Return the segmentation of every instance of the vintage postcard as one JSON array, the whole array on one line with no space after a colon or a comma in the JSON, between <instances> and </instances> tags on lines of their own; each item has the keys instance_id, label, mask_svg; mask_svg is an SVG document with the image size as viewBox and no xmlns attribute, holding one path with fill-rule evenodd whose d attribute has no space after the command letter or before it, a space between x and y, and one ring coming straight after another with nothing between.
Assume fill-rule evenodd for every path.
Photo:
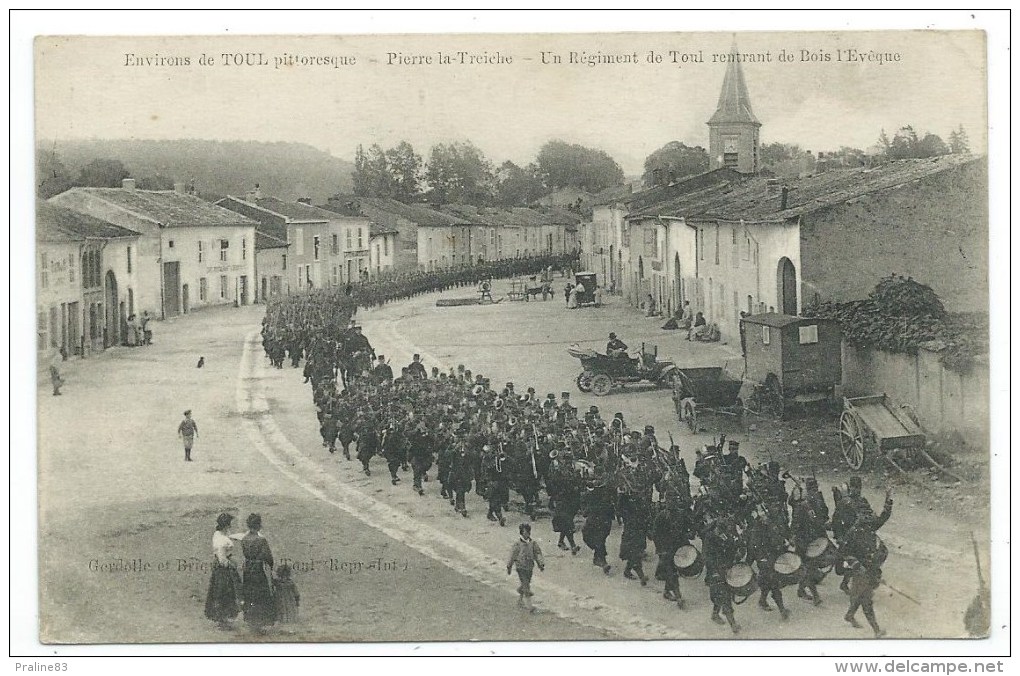
<instances>
[{"instance_id":1,"label":"vintage postcard","mask_svg":"<svg viewBox=\"0 0 1020 676\"><path fill-rule=\"evenodd\" d=\"M490 641L720 641L765 639L855 641L864 653L891 639L979 639L989 636L992 599L1008 590L1008 570L991 570L991 491L996 484L990 451L988 49L982 30L113 37L41 35L34 39L36 312L38 437L38 640L46 645Z\"/></svg>"}]
</instances>

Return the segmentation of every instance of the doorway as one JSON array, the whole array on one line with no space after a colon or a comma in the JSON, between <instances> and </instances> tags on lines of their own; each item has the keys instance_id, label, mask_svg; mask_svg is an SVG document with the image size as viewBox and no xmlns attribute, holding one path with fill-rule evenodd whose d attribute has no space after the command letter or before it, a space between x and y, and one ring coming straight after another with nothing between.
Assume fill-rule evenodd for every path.
<instances>
[{"instance_id":1,"label":"doorway","mask_svg":"<svg viewBox=\"0 0 1020 676\"><path fill-rule=\"evenodd\" d=\"M797 283L795 266L789 258L784 257L779 260L777 275L777 289L778 301L777 306L782 314L793 315L798 315Z\"/></svg>"},{"instance_id":2,"label":"doorway","mask_svg":"<svg viewBox=\"0 0 1020 676\"><path fill-rule=\"evenodd\" d=\"M111 270L106 273L105 288L105 304L106 310L105 317L105 326L104 347L119 344L120 331L119 310L117 282L114 272Z\"/></svg>"},{"instance_id":3,"label":"doorway","mask_svg":"<svg viewBox=\"0 0 1020 676\"><path fill-rule=\"evenodd\" d=\"M164 316L168 318L180 314L180 283L179 262L168 262L163 264L163 279L164 291L163 295L164 303Z\"/></svg>"}]
</instances>

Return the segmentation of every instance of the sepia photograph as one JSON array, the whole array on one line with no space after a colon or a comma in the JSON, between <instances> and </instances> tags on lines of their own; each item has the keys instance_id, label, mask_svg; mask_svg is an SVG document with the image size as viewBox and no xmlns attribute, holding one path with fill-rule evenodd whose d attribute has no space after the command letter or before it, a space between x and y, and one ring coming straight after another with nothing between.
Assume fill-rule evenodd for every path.
<instances>
[{"instance_id":1,"label":"sepia photograph","mask_svg":"<svg viewBox=\"0 0 1020 676\"><path fill-rule=\"evenodd\" d=\"M682 20L641 31L358 32L337 21L300 35L186 30L174 35L32 34L32 133L34 187L22 220L33 216L35 352L35 475L36 550L20 552L38 577L37 625L25 630L47 652L99 645L351 645L453 643L575 642L573 651L637 640L680 655L707 641L709 653L783 651L784 642L806 641L809 654L890 654L893 644L954 639L944 650L980 654L1009 610L1009 569L991 565L1008 537L1008 472L993 445L996 369L989 328L1009 316L1004 302L991 312L990 243L1001 223L990 210L989 37L984 29L754 30L686 30Z\"/></svg>"}]
</instances>

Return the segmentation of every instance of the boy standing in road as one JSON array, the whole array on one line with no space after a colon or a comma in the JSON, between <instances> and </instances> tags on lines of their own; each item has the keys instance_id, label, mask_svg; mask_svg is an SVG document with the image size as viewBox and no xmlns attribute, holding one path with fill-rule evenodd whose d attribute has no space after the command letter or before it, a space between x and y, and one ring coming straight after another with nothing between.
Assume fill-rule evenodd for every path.
<instances>
[{"instance_id":1,"label":"boy standing in road","mask_svg":"<svg viewBox=\"0 0 1020 676\"><path fill-rule=\"evenodd\" d=\"M515 565L521 583L518 589L519 597L518 606L527 607L533 612L530 599L533 595L530 585L535 564L539 569L544 571L545 563L541 549L537 542L531 539L531 525L523 522L519 527L520 539L513 545L507 565L507 574L510 575Z\"/></svg>"},{"instance_id":2,"label":"boy standing in road","mask_svg":"<svg viewBox=\"0 0 1020 676\"><path fill-rule=\"evenodd\" d=\"M191 417L191 409L184 411L184 418L180 424L178 430L179 436L183 437L185 454L185 461L192 461L191 456L191 451L195 437L198 435L197 424Z\"/></svg>"}]
</instances>

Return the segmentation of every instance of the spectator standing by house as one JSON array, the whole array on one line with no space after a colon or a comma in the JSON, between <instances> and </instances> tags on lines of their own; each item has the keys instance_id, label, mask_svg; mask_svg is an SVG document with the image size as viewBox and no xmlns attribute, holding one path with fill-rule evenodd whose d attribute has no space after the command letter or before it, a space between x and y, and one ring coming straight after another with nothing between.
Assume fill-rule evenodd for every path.
<instances>
[{"instance_id":1,"label":"spectator standing by house","mask_svg":"<svg viewBox=\"0 0 1020 676\"><path fill-rule=\"evenodd\" d=\"M151 317L148 311L144 311L140 323L142 334L142 345L151 345L152 339L152 331L150 327Z\"/></svg>"},{"instance_id":2,"label":"spectator standing by house","mask_svg":"<svg viewBox=\"0 0 1020 676\"><path fill-rule=\"evenodd\" d=\"M53 396L61 396L60 389L64 382L60 370L60 366L64 356L59 352L54 350L49 363L49 368L53 392Z\"/></svg>"},{"instance_id":3,"label":"spectator standing by house","mask_svg":"<svg viewBox=\"0 0 1020 676\"><path fill-rule=\"evenodd\" d=\"M191 418L192 412L190 409L183 412L184 418L179 425L178 432L184 443L185 461L192 461L191 452L193 446L194 440L198 435L197 423Z\"/></svg>"},{"instance_id":4,"label":"spectator standing by house","mask_svg":"<svg viewBox=\"0 0 1020 676\"><path fill-rule=\"evenodd\" d=\"M537 542L531 539L531 525L523 522L519 527L520 538L512 547L507 566L507 574L510 575L515 567L520 580L518 605L534 610L530 600L533 595L530 585L535 565L540 569L544 571L545 563L541 549Z\"/></svg>"}]
</instances>

